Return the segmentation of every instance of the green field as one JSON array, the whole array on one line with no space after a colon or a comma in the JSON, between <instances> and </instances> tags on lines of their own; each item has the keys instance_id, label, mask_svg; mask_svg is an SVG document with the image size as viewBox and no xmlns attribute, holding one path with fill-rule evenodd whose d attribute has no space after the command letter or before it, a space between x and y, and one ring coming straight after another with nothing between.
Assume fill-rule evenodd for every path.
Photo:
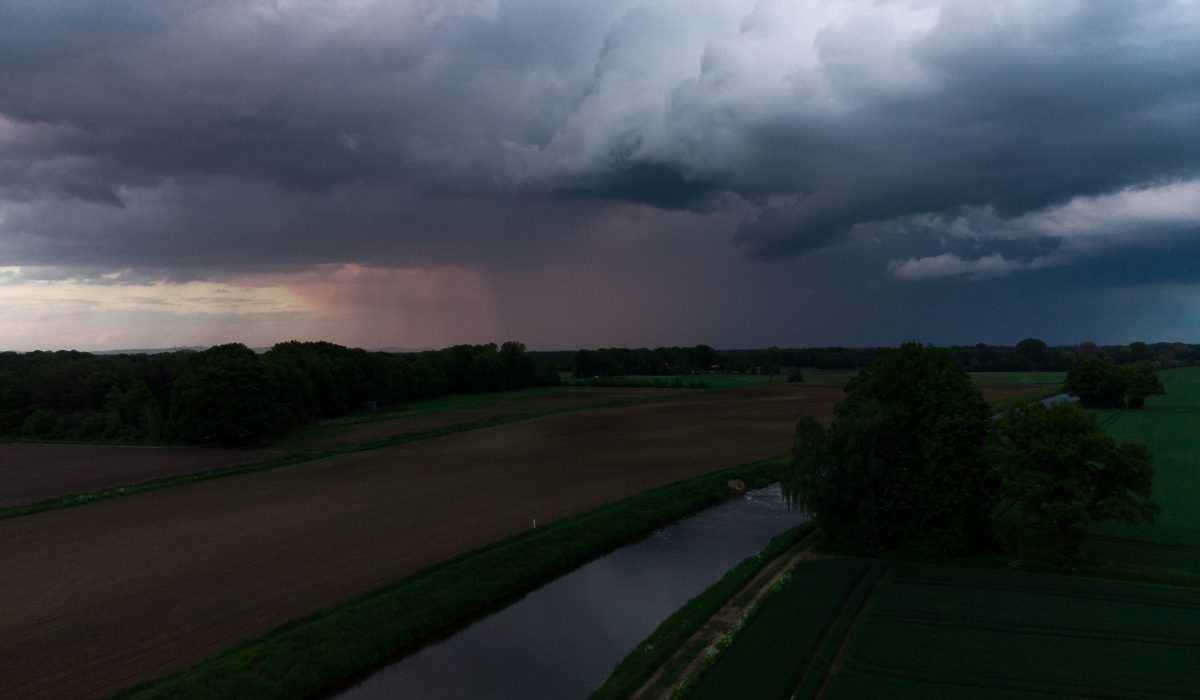
<instances>
[{"instance_id":1,"label":"green field","mask_svg":"<svg viewBox=\"0 0 1200 700\"><path fill-rule=\"evenodd\" d=\"M568 377L563 380L567 385L580 386L643 387L661 387L670 388L677 384L682 384L682 388L726 389L775 382L782 382L786 380L786 375L779 374L769 375L738 374L734 373L702 373L698 374L668 375L627 375L589 379L577 379Z\"/></svg>"},{"instance_id":2,"label":"green field","mask_svg":"<svg viewBox=\"0 0 1200 700\"><path fill-rule=\"evenodd\" d=\"M1200 591L1148 585L925 564L848 559L832 559L800 565L789 582L698 682L694 698L753 697L757 698L824 697L835 698L1194 697L1200 681Z\"/></svg>"},{"instance_id":3,"label":"green field","mask_svg":"<svg viewBox=\"0 0 1200 700\"><path fill-rule=\"evenodd\" d=\"M1152 447L1158 472L1155 479L1154 497L1163 510L1153 525L1132 526L1116 523L1106 523L1092 528L1084 554L1089 558L1110 563L1176 569L1200 575L1200 367L1159 372L1167 395L1148 398L1145 409L1101 412L1101 416L1107 430L1118 438L1142 441Z\"/></svg>"},{"instance_id":4,"label":"green field","mask_svg":"<svg viewBox=\"0 0 1200 700\"><path fill-rule=\"evenodd\" d=\"M1031 372L975 372L969 373L975 384L980 386L1011 385L1029 385L1060 384L1065 380L1066 372Z\"/></svg>"}]
</instances>

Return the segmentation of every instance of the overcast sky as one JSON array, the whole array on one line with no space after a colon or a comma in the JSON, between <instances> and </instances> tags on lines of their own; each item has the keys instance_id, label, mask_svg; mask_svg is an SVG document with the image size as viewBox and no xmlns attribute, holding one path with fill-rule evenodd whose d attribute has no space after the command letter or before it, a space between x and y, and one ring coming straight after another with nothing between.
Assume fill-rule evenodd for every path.
<instances>
[{"instance_id":1,"label":"overcast sky","mask_svg":"<svg viewBox=\"0 0 1200 700\"><path fill-rule=\"evenodd\" d=\"M315 339L372 347L421 347L519 338L535 348L708 343L720 347L894 344L903 340L1012 343L1031 335L1053 343L1200 340L1200 3L1190 0L1140 2L910 1L339 0L0 0L0 348L118 348Z\"/></svg>"}]
</instances>

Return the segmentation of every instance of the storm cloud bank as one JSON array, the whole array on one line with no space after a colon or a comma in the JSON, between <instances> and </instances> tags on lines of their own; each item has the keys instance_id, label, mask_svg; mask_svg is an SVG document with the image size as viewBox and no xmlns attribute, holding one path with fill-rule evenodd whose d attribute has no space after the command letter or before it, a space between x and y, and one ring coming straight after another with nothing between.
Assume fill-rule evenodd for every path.
<instances>
[{"instance_id":1,"label":"storm cloud bank","mask_svg":"<svg viewBox=\"0 0 1200 700\"><path fill-rule=\"evenodd\" d=\"M403 266L495 264L529 249L554 250L615 208L709 216L744 259L779 262L855 241L880 241L875 268L891 280L984 279L1065 266L1130 250L1165 250L1192 245L1200 220L1200 5L1194 2L860 1L654 2L279 0L64 2L0 2L0 264L52 270L125 269L178 279L256 270L285 271L332 263Z\"/></svg>"}]
</instances>

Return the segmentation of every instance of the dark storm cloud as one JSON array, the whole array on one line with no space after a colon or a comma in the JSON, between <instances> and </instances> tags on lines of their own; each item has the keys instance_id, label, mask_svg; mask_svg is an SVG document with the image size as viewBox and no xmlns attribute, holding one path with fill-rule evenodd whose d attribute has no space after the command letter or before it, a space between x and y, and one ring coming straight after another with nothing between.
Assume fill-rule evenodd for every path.
<instances>
[{"instance_id":1,"label":"dark storm cloud","mask_svg":"<svg viewBox=\"0 0 1200 700\"><path fill-rule=\"evenodd\" d=\"M1079 198L1200 177L1200 9L1191 2L1064 3L892 2L431 2L0 2L0 233L0 264L26 263L236 269L350 260L397 264L520 249L614 204L630 203L741 216L731 238L751 258L770 260L805 254L849 239L855 230L924 214L950 216L985 208L996 225ZM1031 268L1000 264L996 274Z\"/></svg>"}]
</instances>

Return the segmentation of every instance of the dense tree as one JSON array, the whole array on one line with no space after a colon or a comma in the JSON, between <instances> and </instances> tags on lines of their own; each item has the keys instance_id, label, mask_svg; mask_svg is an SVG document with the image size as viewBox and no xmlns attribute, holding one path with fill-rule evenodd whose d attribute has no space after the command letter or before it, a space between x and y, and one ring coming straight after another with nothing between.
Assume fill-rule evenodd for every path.
<instances>
[{"instance_id":1,"label":"dense tree","mask_svg":"<svg viewBox=\"0 0 1200 700\"><path fill-rule=\"evenodd\" d=\"M1049 367L1051 363L1051 353L1046 343L1040 339L1032 338L1027 338L1018 342L1015 349L1018 357L1028 363L1029 369L1040 370Z\"/></svg>"},{"instance_id":2,"label":"dense tree","mask_svg":"<svg viewBox=\"0 0 1200 700\"><path fill-rule=\"evenodd\" d=\"M848 383L846 399L838 406L830 434L822 443L811 424L803 424L797 437L794 475L785 483L789 497L813 511L831 539L872 550L903 545L934 553L958 553L977 547L987 540L990 527L988 515L997 498L997 483L981 452L988 427L989 408L952 352L908 343L872 364ZM839 487L833 491L815 485L826 474L834 474ZM809 444L825 444L809 458L802 456Z\"/></svg>"},{"instance_id":3,"label":"dense tree","mask_svg":"<svg viewBox=\"0 0 1200 700\"><path fill-rule=\"evenodd\" d=\"M277 399L278 389L275 377L267 366L259 361L255 353L244 345L234 343L214 347L194 355L174 385L170 407L172 432L178 439L188 442L216 442L232 444L245 444L286 427L287 412Z\"/></svg>"},{"instance_id":4,"label":"dense tree","mask_svg":"<svg viewBox=\"0 0 1200 700\"><path fill-rule=\"evenodd\" d=\"M1149 396L1156 396L1165 394L1165 389L1160 379L1147 362L1142 361L1119 367L1124 391L1124 399L1127 406L1131 408L1143 408L1145 398Z\"/></svg>"},{"instance_id":5,"label":"dense tree","mask_svg":"<svg viewBox=\"0 0 1200 700\"><path fill-rule=\"evenodd\" d=\"M1099 357L1086 355L1076 362L1068 373L1064 382L1064 391L1079 397L1084 406L1092 408L1141 408L1146 397L1165 393L1163 386L1150 364L1143 361L1119 366Z\"/></svg>"},{"instance_id":6,"label":"dense tree","mask_svg":"<svg viewBox=\"0 0 1200 700\"><path fill-rule=\"evenodd\" d=\"M998 423L991 440L989 454L1001 477L1005 494L1014 499L1025 516L1053 530L1062 555L1072 554L1077 542L1077 527L1082 524L1111 519L1133 523L1152 522L1158 508L1150 499L1154 470L1151 453L1144 444L1117 441L1105 432L1094 415L1072 404L1063 402L1049 407L1034 403L1009 410Z\"/></svg>"}]
</instances>

